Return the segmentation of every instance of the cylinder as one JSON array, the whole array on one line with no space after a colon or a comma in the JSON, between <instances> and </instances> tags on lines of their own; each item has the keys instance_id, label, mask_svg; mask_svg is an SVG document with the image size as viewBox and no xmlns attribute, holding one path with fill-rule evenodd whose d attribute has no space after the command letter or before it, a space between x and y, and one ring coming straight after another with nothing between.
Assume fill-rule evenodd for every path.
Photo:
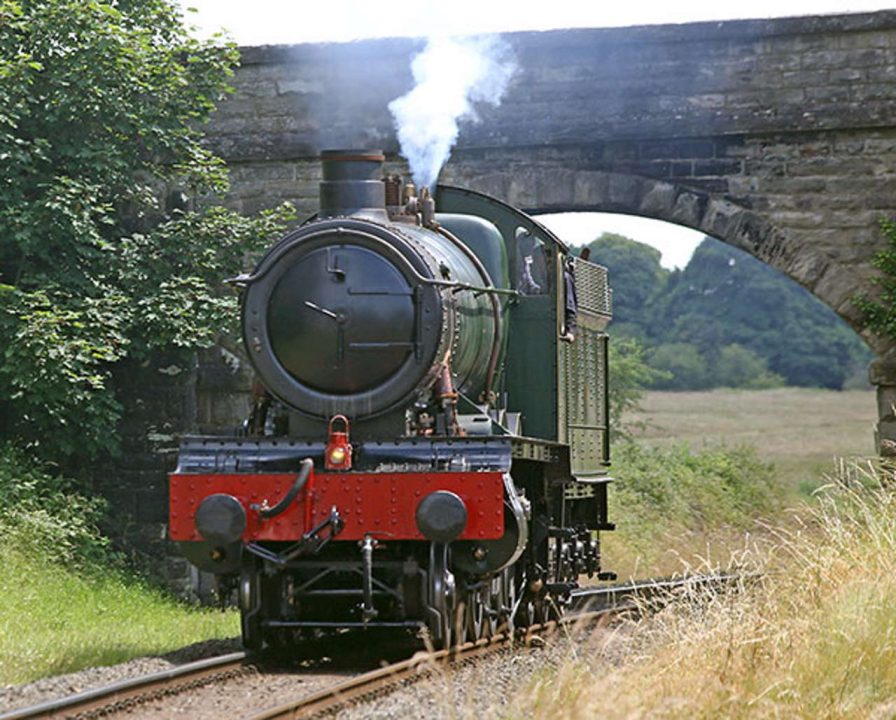
<instances>
[{"instance_id":1,"label":"cylinder","mask_svg":"<svg viewBox=\"0 0 896 720\"><path fill-rule=\"evenodd\" d=\"M357 215L386 219L385 198L385 186L382 179L384 156L381 151L372 150L326 150L321 153L323 179L320 185L320 211L318 215L322 218L342 217Z\"/></svg>"}]
</instances>

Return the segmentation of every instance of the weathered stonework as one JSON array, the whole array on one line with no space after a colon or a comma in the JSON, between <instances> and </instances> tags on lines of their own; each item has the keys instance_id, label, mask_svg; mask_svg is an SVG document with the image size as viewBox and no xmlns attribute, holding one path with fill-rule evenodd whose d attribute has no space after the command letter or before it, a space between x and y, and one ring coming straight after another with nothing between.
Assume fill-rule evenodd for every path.
<instances>
[{"instance_id":1,"label":"weathered stonework","mask_svg":"<svg viewBox=\"0 0 896 720\"><path fill-rule=\"evenodd\" d=\"M129 361L115 366L114 381L117 395L125 400L122 419L118 427L121 440L121 455L110 467L98 468L96 474L96 488L110 502L111 511L106 531L115 543L137 557L138 563L153 570L176 588L189 590L189 573L171 555L167 535L167 473L175 467L179 434L195 429L197 411L196 402L197 366L195 357L187 352L156 356L144 363Z\"/></svg>"},{"instance_id":2,"label":"weathered stonework","mask_svg":"<svg viewBox=\"0 0 896 720\"><path fill-rule=\"evenodd\" d=\"M177 353L155 356L143 363L127 362L116 367L114 380L118 396L125 399L123 416L119 426L122 443L121 457L108 468L100 468L96 474L96 488L109 502L112 509L105 530L119 548L125 548L139 564L160 576L173 591L210 601L214 584L212 576L199 572L175 552L167 538L168 485L167 474L175 469L180 436L185 433L236 433L250 406L249 390L251 375L240 347L218 346L198 353Z\"/></svg>"}]
</instances>

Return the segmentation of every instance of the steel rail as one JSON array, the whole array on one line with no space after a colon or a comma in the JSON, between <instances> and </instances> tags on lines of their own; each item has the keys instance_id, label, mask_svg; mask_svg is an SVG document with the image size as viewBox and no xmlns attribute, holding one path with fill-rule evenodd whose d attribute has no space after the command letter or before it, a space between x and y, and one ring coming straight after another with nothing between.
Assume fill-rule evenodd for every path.
<instances>
[{"instance_id":1,"label":"steel rail","mask_svg":"<svg viewBox=\"0 0 896 720\"><path fill-rule=\"evenodd\" d=\"M730 585L756 576L755 574L735 573L725 573L672 576L594 587L583 587L571 592L570 601L573 610L585 610L591 607L610 607L614 604L634 600L643 601L679 590Z\"/></svg>"},{"instance_id":2,"label":"steel rail","mask_svg":"<svg viewBox=\"0 0 896 720\"><path fill-rule=\"evenodd\" d=\"M0 720L30 720L36 718L66 717L114 710L168 693L173 694L228 677L245 669L249 655L243 651L188 663L171 669L124 680L69 696L0 714Z\"/></svg>"}]
</instances>

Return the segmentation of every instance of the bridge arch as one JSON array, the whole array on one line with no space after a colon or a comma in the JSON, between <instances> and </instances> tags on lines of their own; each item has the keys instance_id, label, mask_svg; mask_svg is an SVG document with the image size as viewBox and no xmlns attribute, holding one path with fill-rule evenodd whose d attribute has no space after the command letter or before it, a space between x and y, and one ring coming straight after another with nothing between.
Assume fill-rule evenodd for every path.
<instances>
[{"instance_id":1,"label":"bridge arch","mask_svg":"<svg viewBox=\"0 0 896 720\"><path fill-rule=\"evenodd\" d=\"M839 269L831 257L820 249L793 239L787 231L777 226L762 214L730 198L673 182L629 174L590 170L554 169L463 177L464 173L449 166L452 182L464 181L475 189L495 195L531 212L602 212L626 214L669 222L698 231L745 251L806 288L841 316L872 349L880 353L891 346L891 342L868 333L851 300L852 294L844 296L842 284L824 281Z\"/></svg>"},{"instance_id":2,"label":"bridge arch","mask_svg":"<svg viewBox=\"0 0 896 720\"><path fill-rule=\"evenodd\" d=\"M813 265L812 278L820 275L818 268L826 263L826 258L790 241L788 234L755 211L729 199L683 185L647 177L602 171L570 170L561 168L541 173L509 173L505 176L495 174L467 179L470 187L499 197L532 213L587 212L617 213L659 220L693 229L745 251L807 288L835 311L842 306L842 298L825 296L823 286L816 292L817 283L809 283L806 268ZM864 328L847 314L843 317L859 334Z\"/></svg>"}]
</instances>

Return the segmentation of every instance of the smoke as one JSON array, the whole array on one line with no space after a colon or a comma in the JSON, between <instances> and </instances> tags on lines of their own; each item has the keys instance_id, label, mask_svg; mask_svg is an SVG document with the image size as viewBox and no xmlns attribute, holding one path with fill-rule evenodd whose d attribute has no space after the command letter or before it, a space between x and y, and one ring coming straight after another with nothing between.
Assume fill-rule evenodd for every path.
<instances>
[{"instance_id":1,"label":"smoke","mask_svg":"<svg viewBox=\"0 0 896 720\"><path fill-rule=\"evenodd\" d=\"M478 120L475 108L480 102L498 106L516 68L509 46L497 36L478 36L466 38L431 38L422 52L414 57L411 67L416 84L409 93L391 102L389 108L394 118L402 154L409 162L414 180L418 187L433 186L459 135L459 121L463 119Z\"/></svg>"}]
</instances>

